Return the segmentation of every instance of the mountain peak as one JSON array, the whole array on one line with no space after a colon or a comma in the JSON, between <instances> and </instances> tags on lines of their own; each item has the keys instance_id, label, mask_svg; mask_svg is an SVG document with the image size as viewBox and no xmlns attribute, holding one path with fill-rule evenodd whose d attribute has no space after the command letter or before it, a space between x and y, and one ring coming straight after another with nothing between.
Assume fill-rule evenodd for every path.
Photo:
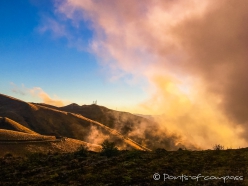
<instances>
[{"instance_id":1,"label":"mountain peak","mask_svg":"<svg viewBox=\"0 0 248 186\"><path fill-rule=\"evenodd\" d=\"M67 107L81 107L79 105L75 103L72 103L66 106Z\"/></svg>"}]
</instances>

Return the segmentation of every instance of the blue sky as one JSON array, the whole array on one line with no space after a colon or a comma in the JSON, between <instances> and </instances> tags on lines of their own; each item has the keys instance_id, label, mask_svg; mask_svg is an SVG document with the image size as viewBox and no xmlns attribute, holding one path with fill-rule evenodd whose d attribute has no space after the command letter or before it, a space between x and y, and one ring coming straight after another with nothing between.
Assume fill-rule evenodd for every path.
<instances>
[{"instance_id":1,"label":"blue sky","mask_svg":"<svg viewBox=\"0 0 248 186\"><path fill-rule=\"evenodd\" d=\"M64 21L58 20L60 15L56 14L55 10L54 1L48 0L0 0L0 67L0 92L30 102L41 102L43 101L39 96L30 94L30 90L35 87L39 87L53 99L63 100L67 104L74 102L80 104L91 104L95 99L100 104L115 109L126 109L144 100L146 96L143 88L130 83L122 78L113 81L103 66L99 64L99 57L88 51L88 46L91 41L94 34L87 22L81 21L79 27L75 28L69 20ZM50 30L44 28L49 20L56 21L60 23L74 37L69 39L62 34L61 35L55 34Z\"/></svg>"}]
</instances>

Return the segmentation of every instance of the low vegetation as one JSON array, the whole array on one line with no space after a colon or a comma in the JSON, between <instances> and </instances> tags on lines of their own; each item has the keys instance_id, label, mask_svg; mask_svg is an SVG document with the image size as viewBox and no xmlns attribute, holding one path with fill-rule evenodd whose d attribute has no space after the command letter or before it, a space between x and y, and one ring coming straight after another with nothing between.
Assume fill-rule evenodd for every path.
<instances>
[{"instance_id":1,"label":"low vegetation","mask_svg":"<svg viewBox=\"0 0 248 186\"><path fill-rule=\"evenodd\" d=\"M100 154L105 156L108 157L116 156L118 153L119 152L117 146L116 148L116 144L114 142L110 142L107 140L106 140L100 145L102 146L102 150L101 150Z\"/></svg>"},{"instance_id":2,"label":"low vegetation","mask_svg":"<svg viewBox=\"0 0 248 186\"><path fill-rule=\"evenodd\" d=\"M216 150L224 150L224 146L220 145L221 144L218 144L214 145L213 149Z\"/></svg>"},{"instance_id":3,"label":"low vegetation","mask_svg":"<svg viewBox=\"0 0 248 186\"><path fill-rule=\"evenodd\" d=\"M88 147L86 146L82 146L82 144L79 148L74 154L80 157L87 157L88 155Z\"/></svg>"},{"instance_id":4,"label":"low vegetation","mask_svg":"<svg viewBox=\"0 0 248 186\"><path fill-rule=\"evenodd\" d=\"M37 153L31 154L24 158L16 157L8 153L4 157L0 158L0 167L1 171L0 178L0 185L6 186L7 185L66 185L87 185L91 186L98 185L152 185L203 185L207 186L218 185L248 185L247 177L248 159L248 148L244 149L233 149L217 151L216 150L196 151L183 150L173 151L167 151L164 149L160 149L150 152L134 150L130 151L126 150L122 151L117 151L113 143L105 141L102 145L104 147L100 153L93 152L82 146L79 150L73 153ZM202 176L214 176L212 180L201 178L197 180L190 179L182 181L179 177L177 180L171 179L164 180L164 176L182 176L182 175L191 176L197 176L199 173ZM226 179L224 184L224 179L214 179L214 177L222 177L224 176L238 176L243 178L243 180Z\"/></svg>"}]
</instances>

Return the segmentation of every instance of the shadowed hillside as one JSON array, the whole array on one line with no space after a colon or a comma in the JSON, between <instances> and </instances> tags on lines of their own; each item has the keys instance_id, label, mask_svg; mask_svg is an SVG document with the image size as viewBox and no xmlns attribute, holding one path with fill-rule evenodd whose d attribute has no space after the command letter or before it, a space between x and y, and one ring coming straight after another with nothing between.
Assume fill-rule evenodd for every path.
<instances>
[{"instance_id":1,"label":"shadowed hillside","mask_svg":"<svg viewBox=\"0 0 248 186\"><path fill-rule=\"evenodd\" d=\"M164 148L170 150L176 150L179 148L184 148L185 146L178 141L180 141L180 137L174 134L168 135L168 132L157 123L153 120L136 115L126 112L122 112L109 109L105 107L94 104L90 105L84 105L80 106L74 103L64 107L56 108L64 111L71 112L80 114L86 117L99 122L105 125L118 131L125 136L137 142L138 143L151 149ZM189 148L193 149L195 148L193 145Z\"/></svg>"}]
</instances>

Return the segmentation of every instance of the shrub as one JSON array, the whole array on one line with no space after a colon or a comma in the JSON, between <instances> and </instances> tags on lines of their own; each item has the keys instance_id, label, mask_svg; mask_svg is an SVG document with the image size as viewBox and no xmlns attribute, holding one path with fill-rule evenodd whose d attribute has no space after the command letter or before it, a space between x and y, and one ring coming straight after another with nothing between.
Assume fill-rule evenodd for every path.
<instances>
[{"instance_id":1,"label":"shrub","mask_svg":"<svg viewBox=\"0 0 248 186\"><path fill-rule=\"evenodd\" d=\"M39 161L41 158L46 156L46 154L39 152L30 152L32 153L28 153L27 156L29 160L34 161Z\"/></svg>"},{"instance_id":2,"label":"shrub","mask_svg":"<svg viewBox=\"0 0 248 186\"><path fill-rule=\"evenodd\" d=\"M213 149L216 150L224 150L224 146L220 145L221 144L218 144L214 145Z\"/></svg>"},{"instance_id":3,"label":"shrub","mask_svg":"<svg viewBox=\"0 0 248 186\"><path fill-rule=\"evenodd\" d=\"M134 149L135 150L128 151L125 157L126 157L127 160L139 159L142 153L142 151Z\"/></svg>"},{"instance_id":4,"label":"shrub","mask_svg":"<svg viewBox=\"0 0 248 186\"><path fill-rule=\"evenodd\" d=\"M102 146L102 150L101 150L100 154L108 157L116 156L119 152L117 147L116 146L114 142L109 142L108 140L104 140L104 142L100 145Z\"/></svg>"},{"instance_id":5,"label":"shrub","mask_svg":"<svg viewBox=\"0 0 248 186\"><path fill-rule=\"evenodd\" d=\"M164 154L166 152L168 152L164 149L162 148L157 148L155 151L155 152L157 155Z\"/></svg>"},{"instance_id":6,"label":"shrub","mask_svg":"<svg viewBox=\"0 0 248 186\"><path fill-rule=\"evenodd\" d=\"M8 152L9 153L7 153L3 156L6 158L14 157L13 156L12 154Z\"/></svg>"},{"instance_id":7,"label":"shrub","mask_svg":"<svg viewBox=\"0 0 248 186\"><path fill-rule=\"evenodd\" d=\"M74 154L82 157L87 157L88 155L88 147L86 146L82 146L82 144L79 148Z\"/></svg>"}]
</instances>

